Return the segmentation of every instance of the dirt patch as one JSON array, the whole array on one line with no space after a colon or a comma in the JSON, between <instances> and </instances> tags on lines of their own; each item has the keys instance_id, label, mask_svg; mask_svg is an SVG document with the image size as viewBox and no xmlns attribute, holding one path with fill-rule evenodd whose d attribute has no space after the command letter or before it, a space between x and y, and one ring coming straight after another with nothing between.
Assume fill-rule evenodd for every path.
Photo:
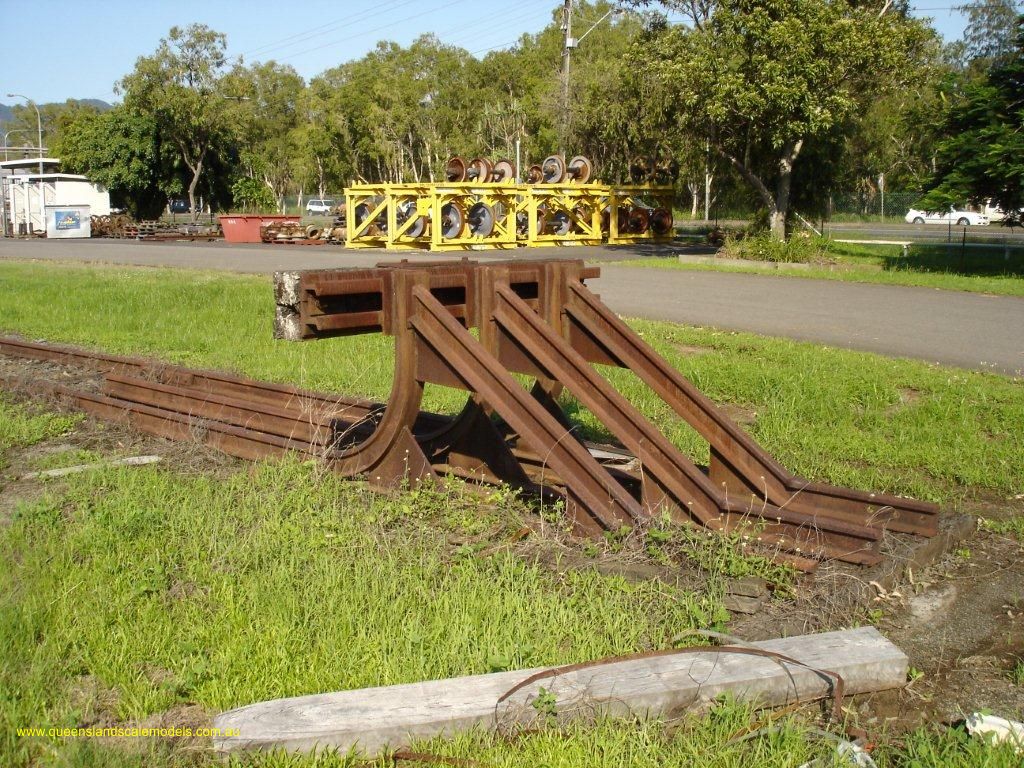
<instances>
[{"instance_id":1,"label":"dirt patch","mask_svg":"<svg viewBox=\"0 0 1024 768\"><path fill-rule=\"evenodd\" d=\"M139 727L148 728L159 728L168 729L173 728L190 729L194 730L211 727L213 720L213 713L197 704L184 704L172 708L163 712L154 714L138 723Z\"/></svg>"},{"instance_id":2,"label":"dirt patch","mask_svg":"<svg viewBox=\"0 0 1024 768\"><path fill-rule=\"evenodd\" d=\"M964 511L981 517L999 520L1003 520L1015 517L1024 516L1024 492L1007 498L992 494L980 493L976 493L966 496L963 505Z\"/></svg>"},{"instance_id":3,"label":"dirt patch","mask_svg":"<svg viewBox=\"0 0 1024 768\"><path fill-rule=\"evenodd\" d=\"M84 675L74 679L68 689L67 696L72 707L78 714L78 721L75 727L113 727L117 722L116 713L120 700L120 694L116 689L105 686L98 678L92 675Z\"/></svg>"},{"instance_id":4,"label":"dirt patch","mask_svg":"<svg viewBox=\"0 0 1024 768\"><path fill-rule=\"evenodd\" d=\"M710 347L705 347L681 344L673 344L672 347L675 351L687 356L698 356L712 353L716 350Z\"/></svg>"},{"instance_id":5,"label":"dirt patch","mask_svg":"<svg viewBox=\"0 0 1024 768\"><path fill-rule=\"evenodd\" d=\"M921 391L911 387L901 387L898 391L899 401L886 408L883 413L886 417L890 417L902 410L912 406L920 400L922 396Z\"/></svg>"},{"instance_id":6,"label":"dirt patch","mask_svg":"<svg viewBox=\"0 0 1024 768\"><path fill-rule=\"evenodd\" d=\"M756 423L758 414L753 408L730 403L724 403L718 406L720 411L734 421L742 426L750 426Z\"/></svg>"},{"instance_id":7,"label":"dirt patch","mask_svg":"<svg viewBox=\"0 0 1024 768\"><path fill-rule=\"evenodd\" d=\"M68 434L24 448L13 448L4 453L0 471L0 525L8 524L20 506L37 502L48 494L59 495L69 480L51 478L19 479L36 468L39 459L63 453L88 452L103 460L145 455L161 456L161 465L183 474L202 474L225 478L237 472L244 462L200 444L171 441L140 433L127 426L86 418ZM102 385L102 374L46 362L0 357L0 389L15 400L45 407L55 411L72 411L65 399L42 386L58 384L86 391L98 392Z\"/></svg>"}]
</instances>

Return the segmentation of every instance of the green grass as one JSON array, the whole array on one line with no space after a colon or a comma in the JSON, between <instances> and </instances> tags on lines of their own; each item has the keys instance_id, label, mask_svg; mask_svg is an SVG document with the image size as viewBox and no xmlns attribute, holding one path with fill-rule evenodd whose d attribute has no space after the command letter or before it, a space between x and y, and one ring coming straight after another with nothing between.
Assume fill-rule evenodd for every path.
<instances>
[{"instance_id":1,"label":"green grass","mask_svg":"<svg viewBox=\"0 0 1024 768\"><path fill-rule=\"evenodd\" d=\"M137 721L187 702L214 712L263 699L577 661L665 646L682 628L720 624L724 616L715 599L654 582L631 583L584 569L552 574L502 551L487 557L471 555L445 544L445 532L470 519L471 531L509 517L498 510L480 521L477 498L438 492L385 497L322 472L313 463L288 462L261 464L225 479L186 476L153 467L100 470L69 478L64 491L22 506L0 533L0 560L11 565L0 573L0 689L17 694L0 700L0 765L29 764L49 748L42 742L16 739L16 726L75 727L92 717L118 724ZM84 680L97 680L109 695L109 709L98 714L73 703Z\"/></svg>"},{"instance_id":2,"label":"green grass","mask_svg":"<svg viewBox=\"0 0 1024 768\"><path fill-rule=\"evenodd\" d=\"M940 289L1018 296L1024 296L1024 248L1011 248L1009 261L1005 259L1002 249L967 248L962 256L958 245L912 245L905 257L900 246L831 243L828 256L837 263L837 267L815 266L808 268L787 268L784 264L778 266L778 274L797 277L926 287ZM631 260L623 264L668 269L724 271L763 274L766 268L730 263L726 260L714 265L681 263L674 256Z\"/></svg>"},{"instance_id":3,"label":"green grass","mask_svg":"<svg viewBox=\"0 0 1024 768\"><path fill-rule=\"evenodd\" d=\"M5 454L9 449L17 447L28 447L71 431L82 419L82 415L52 413L35 406L16 403L0 393L0 458L0 471L6 467Z\"/></svg>"},{"instance_id":4,"label":"green grass","mask_svg":"<svg viewBox=\"0 0 1024 768\"><path fill-rule=\"evenodd\" d=\"M749 431L785 465L806 477L947 502L956 501L967 487L1004 497L1022 492L1020 469L1024 459L1024 381L784 340L637 320L631 325L714 401L738 405L757 415ZM0 292L0 331L86 345L121 353L153 355L176 363L236 371L262 379L293 382L314 388L384 400L391 390L393 358L391 340L377 334L298 344L271 339L273 308L269 278L181 271L3 263L0 274L7 290ZM678 445L699 461L708 461L707 445L629 372L609 369L604 373ZM452 412L464 403L464 392L428 386L425 407ZM602 434L593 417L570 402L567 407L590 433Z\"/></svg>"},{"instance_id":5,"label":"green grass","mask_svg":"<svg viewBox=\"0 0 1024 768\"><path fill-rule=\"evenodd\" d=\"M1009 517L1011 518L999 519L985 518L980 521L981 527L988 531L1002 535L1013 536L1024 542L1024 515Z\"/></svg>"},{"instance_id":6,"label":"green grass","mask_svg":"<svg viewBox=\"0 0 1024 768\"><path fill-rule=\"evenodd\" d=\"M449 532L479 533L504 520L512 531L522 511L511 494L496 494L483 511L476 496L427 490L384 497L295 460L255 465L226 477L182 476L169 467L107 468L67 477L43 498L22 502L0 536L0 765L160 767L223 765L219 757L171 742L109 742L16 737L15 728L135 723L190 703L208 713L266 698L585 659L666 645L683 629L719 625L723 617L715 595L573 569L558 575L499 550L490 555L445 543ZM750 336L637 322L636 328L711 396L758 412L753 432L786 462L804 473L948 497L965 484L1013 493L1024 454L1015 425L1024 422L1024 388L1013 380ZM300 345L270 340L270 289L265 279L180 272L2 264L0 327L5 330L320 387L382 398L390 386L390 346L376 336ZM791 766L830 752L793 716L764 738L734 744L731 737L752 723L750 710L729 704L704 717L673 723L605 722L528 733L512 739L472 734L419 747L496 766ZM876 757L881 768L1017 766L1019 757L948 732L918 731L903 739L884 739ZM0 461L18 448L65 435L78 421L0 400ZM701 457L698 441L622 372L611 372L627 393L681 445ZM298 758L278 754L229 759L230 766L353 766L353 757ZM710 570L740 574L748 565L713 545L701 554ZM457 405L459 398L440 390L431 395L436 406ZM693 545L672 535L654 543L664 550Z\"/></svg>"},{"instance_id":7,"label":"green grass","mask_svg":"<svg viewBox=\"0 0 1024 768\"><path fill-rule=\"evenodd\" d=\"M40 471L97 463L104 461L104 456L96 451L83 449L68 449L66 450L59 450L31 459L30 464L33 470Z\"/></svg>"},{"instance_id":8,"label":"green grass","mask_svg":"<svg viewBox=\"0 0 1024 768\"><path fill-rule=\"evenodd\" d=\"M1011 672L1011 678L1015 685L1024 687L1024 660L1018 660Z\"/></svg>"}]
</instances>

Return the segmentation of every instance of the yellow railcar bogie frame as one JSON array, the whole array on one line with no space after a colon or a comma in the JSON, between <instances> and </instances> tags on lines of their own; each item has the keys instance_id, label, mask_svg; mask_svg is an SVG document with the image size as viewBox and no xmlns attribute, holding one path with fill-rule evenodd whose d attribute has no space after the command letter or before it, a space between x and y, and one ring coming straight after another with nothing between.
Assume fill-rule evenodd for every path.
<instances>
[{"instance_id":1,"label":"yellow railcar bogie frame","mask_svg":"<svg viewBox=\"0 0 1024 768\"><path fill-rule=\"evenodd\" d=\"M521 239L521 244L531 247L558 245L596 245L602 243L601 222L601 204L607 189L603 184L537 184L522 187L521 204L528 217L527 233ZM569 231L563 234L542 231L541 206L549 216L563 212L570 221ZM581 207L585 211L582 216L578 212Z\"/></svg>"},{"instance_id":2,"label":"yellow railcar bogie frame","mask_svg":"<svg viewBox=\"0 0 1024 768\"><path fill-rule=\"evenodd\" d=\"M354 184L345 190L348 220L346 246L352 248L383 248L391 250L479 250L580 245L625 244L641 241L669 242L674 234L657 235L649 229L643 233L619 232L617 211L618 206L672 209L673 188L669 186L641 185L608 185L600 183L518 184L505 181L496 183L463 182L380 184ZM455 237L445 237L441 225L443 207L449 203L458 203L467 217L472 206L481 202L488 204L495 214L493 230L486 238L472 234L467 221ZM542 210L549 215L563 212L571 223L569 231L563 234L542 231ZM409 232L420 217L426 217L427 223L422 234L413 237ZM355 209L363 203L371 208L360 224L355 223ZM608 231L602 229L602 211L609 209ZM518 218L522 214L528 219L524 233L518 230ZM414 201L415 209L411 216L402 208ZM382 217L385 223L383 230L373 230Z\"/></svg>"},{"instance_id":3,"label":"yellow railcar bogie frame","mask_svg":"<svg viewBox=\"0 0 1024 768\"><path fill-rule=\"evenodd\" d=\"M618 185L610 188L607 200L609 215L609 227L606 239L607 244L628 244L640 241L669 242L674 238L673 226L665 235L656 234L650 226L647 231L642 233L626 232L619 232L617 210L621 206L627 209L642 207L652 209L663 207L671 214L674 191L671 186L651 185L644 184L640 185Z\"/></svg>"},{"instance_id":4,"label":"yellow railcar bogie frame","mask_svg":"<svg viewBox=\"0 0 1024 768\"><path fill-rule=\"evenodd\" d=\"M431 197L432 221L441 221L442 209L449 203L458 203L467 217L461 232L456 237L446 238L440 227L431 227L430 250L480 250L516 248L516 215L518 194L516 185L504 182L483 184L467 182L436 184ZM468 215L471 208L478 203L485 203L490 206L494 217L494 230L488 237L472 234L468 225ZM499 207L503 212L499 216Z\"/></svg>"}]
</instances>

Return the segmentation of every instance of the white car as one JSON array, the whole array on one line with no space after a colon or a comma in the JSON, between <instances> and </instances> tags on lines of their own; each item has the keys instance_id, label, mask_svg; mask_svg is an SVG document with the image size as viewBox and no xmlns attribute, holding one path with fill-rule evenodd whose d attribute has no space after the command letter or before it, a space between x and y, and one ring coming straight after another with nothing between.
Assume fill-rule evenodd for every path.
<instances>
[{"instance_id":1,"label":"white car","mask_svg":"<svg viewBox=\"0 0 1024 768\"><path fill-rule=\"evenodd\" d=\"M905 222L914 224L937 223L947 224L951 222L957 226L980 226L989 224L989 216L971 211L961 210L951 207L947 212L929 212L911 208L905 216Z\"/></svg>"},{"instance_id":2,"label":"white car","mask_svg":"<svg viewBox=\"0 0 1024 768\"><path fill-rule=\"evenodd\" d=\"M335 205L335 200L325 198L319 199L316 198L308 200L305 208L306 214L328 214Z\"/></svg>"}]
</instances>

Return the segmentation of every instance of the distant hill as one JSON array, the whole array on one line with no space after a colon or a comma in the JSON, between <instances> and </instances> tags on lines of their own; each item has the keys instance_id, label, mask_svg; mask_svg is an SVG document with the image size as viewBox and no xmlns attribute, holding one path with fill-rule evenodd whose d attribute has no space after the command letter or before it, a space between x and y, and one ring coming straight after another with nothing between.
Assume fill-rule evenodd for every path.
<instances>
[{"instance_id":1,"label":"distant hill","mask_svg":"<svg viewBox=\"0 0 1024 768\"><path fill-rule=\"evenodd\" d=\"M19 104L24 105L24 100L11 105L4 104L0 104L0 125L5 124L13 118L13 107ZM111 109L113 105L101 100L95 99L80 99L80 103L92 106L102 112ZM39 104L41 109L48 106L62 106L67 102L57 102L48 104Z\"/></svg>"},{"instance_id":2,"label":"distant hill","mask_svg":"<svg viewBox=\"0 0 1024 768\"><path fill-rule=\"evenodd\" d=\"M102 100L96 99L81 99L80 102L84 104L96 107L101 112L107 111L113 108L113 105Z\"/></svg>"}]
</instances>

